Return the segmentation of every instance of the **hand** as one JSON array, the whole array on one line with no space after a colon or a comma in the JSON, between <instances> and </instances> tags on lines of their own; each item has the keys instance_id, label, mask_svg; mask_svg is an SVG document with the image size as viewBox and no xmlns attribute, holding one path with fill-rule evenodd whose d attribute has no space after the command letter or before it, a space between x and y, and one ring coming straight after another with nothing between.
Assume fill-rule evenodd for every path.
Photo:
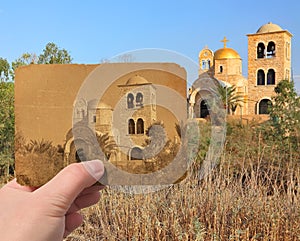
<instances>
[{"instance_id":1,"label":"hand","mask_svg":"<svg viewBox=\"0 0 300 241\"><path fill-rule=\"evenodd\" d=\"M81 163L71 164L65 168L46 184L40 188L36 188L21 186L14 180L8 183L0 189L0 237L1 241L54 241L61 240L79 226L83 221L82 217L78 211L83 208L90 206L98 202L100 197L99 191L104 187L100 185L90 186L100 179L104 172L102 161L96 160Z\"/></svg>"}]
</instances>

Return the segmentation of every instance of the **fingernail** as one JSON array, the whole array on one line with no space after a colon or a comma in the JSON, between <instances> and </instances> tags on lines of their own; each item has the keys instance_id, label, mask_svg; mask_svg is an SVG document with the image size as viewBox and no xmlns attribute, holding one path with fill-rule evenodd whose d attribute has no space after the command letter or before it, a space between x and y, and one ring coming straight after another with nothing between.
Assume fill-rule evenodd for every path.
<instances>
[{"instance_id":1,"label":"fingernail","mask_svg":"<svg viewBox=\"0 0 300 241\"><path fill-rule=\"evenodd\" d=\"M90 161L82 162L84 166L91 176L93 176L97 181L103 176L104 172L104 166L102 161L98 160L94 160Z\"/></svg>"}]
</instances>

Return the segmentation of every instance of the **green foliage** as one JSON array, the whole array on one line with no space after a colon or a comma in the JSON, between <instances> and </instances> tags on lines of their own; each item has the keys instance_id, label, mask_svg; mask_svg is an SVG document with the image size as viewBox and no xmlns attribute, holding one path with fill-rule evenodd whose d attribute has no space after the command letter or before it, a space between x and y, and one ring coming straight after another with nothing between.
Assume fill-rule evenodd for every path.
<instances>
[{"instance_id":1,"label":"green foliage","mask_svg":"<svg viewBox=\"0 0 300 241\"><path fill-rule=\"evenodd\" d=\"M14 141L14 84L11 82L0 82L0 166L10 167L13 165Z\"/></svg>"},{"instance_id":2,"label":"green foliage","mask_svg":"<svg viewBox=\"0 0 300 241\"><path fill-rule=\"evenodd\" d=\"M272 98L273 105L270 108L271 125L271 129L269 135L275 140L279 141L280 145L284 145L287 144L294 148L299 148L300 135L300 100L296 93L294 87L294 83L287 80L281 80L275 88L276 95Z\"/></svg>"},{"instance_id":3,"label":"green foliage","mask_svg":"<svg viewBox=\"0 0 300 241\"><path fill-rule=\"evenodd\" d=\"M18 67L31 64L35 64L37 62L37 58L36 54L25 53L20 57L14 61L13 61L11 65L12 65L10 71L10 75L12 79L13 81L15 77L15 71Z\"/></svg>"},{"instance_id":4,"label":"green foliage","mask_svg":"<svg viewBox=\"0 0 300 241\"><path fill-rule=\"evenodd\" d=\"M13 140L14 130L14 84L11 82L1 82L0 85L0 139L0 150L2 150L5 148L11 148L11 141Z\"/></svg>"},{"instance_id":5,"label":"green foliage","mask_svg":"<svg viewBox=\"0 0 300 241\"><path fill-rule=\"evenodd\" d=\"M71 63L72 59L67 50L58 48L56 44L52 43L48 43L43 51L43 53L37 58L36 54L24 53L10 65L6 59L0 57L0 174L3 173L3 168L6 169L5 172L13 167L14 157L14 87L14 82L6 82L11 78L13 81L15 77L15 71L18 67L26 65L39 63L40 64L62 64ZM32 143L27 146L27 148L34 147L34 152L38 150L42 151L42 148L46 148L44 153L53 154L56 150L53 149L51 143L45 143L45 141L41 141L38 143Z\"/></svg>"},{"instance_id":6,"label":"green foliage","mask_svg":"<svg viewBox=\"0 0 300 241\"><path fill-rule=\"evenodd\" d=\"M59 49L59 48L55 43L51 42L49 42L45 47L45 48L42 53L38 56L34 53L31 53L33 54L27 52L21 55L19 58L12 62L11 67L12 68L8 68L8 72L10 75L12 80L14 80L15 76L15 72L18 67L36 63L41 64L68 64L72 62L72 58L67 50L63 49ZM0 60L0 64L1 66L1 62ZM0 65L0 69L1 71L1 67Z\"/></svg>"},{"instance_id":7,"label":"green foliage","mask_svg":"<svg viewBox=\"0 0 300 241\"><path fill-rule=\"evenodd\" d=\"M225 108L226 108L228 113L229 113L231 109L231 112L234 113L238 105L240 107L243 102L243 96L238 94L237 95L236 86L228 86L224 87L220 85L218 87L218 92L222 101L224 104Z\"/></svg>"},{"instance_id":8,"label":"green foliage","mask_svg":"<svg viewBox=\"0 0 300 241\"><path fill-rule=\"evenodd\" d=\"M59 49L57 45L55 43L51 42L49 43L48 43L43 51L43 53L39 55L38 60L38 64L68 64L72 62L72 59L68 51L64 49Z\"/></svg>"},{"instance_id":9,"label":"green foliage","mask_svg":"<svg viewBox=\"0 0 300 241\"><path fill-rule=\"evenodd\" d=\"M0 76L1 82L6 81L9 79L9 75L10 65L6 59L2 58L0 58Z\"/></svg>"}]
</instances>

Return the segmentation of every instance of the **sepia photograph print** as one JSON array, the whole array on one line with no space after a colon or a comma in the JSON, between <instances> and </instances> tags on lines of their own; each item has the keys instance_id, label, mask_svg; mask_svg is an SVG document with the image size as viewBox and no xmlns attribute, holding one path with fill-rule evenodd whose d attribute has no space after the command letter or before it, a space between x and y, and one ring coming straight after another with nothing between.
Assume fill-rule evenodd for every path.
<instances>
[{"instance_id":1,"label":"sepia photograph print","mask_svg":"<svg viewBox=\"0 0 300 241\"><path fill-rule=\"evenodd\" d=\"M17 70L15 79L16 153L16 169L18 182L27 185L38 186L47 182L64 167L72 163L96 159L107 161L118 169L135 174L144 174L154 172L168 165L175 158L180 147L180 135L178 126L186 121L186 73L184 69L176 64L160 63L140 64L136 63L111 63L104 66L96 65L31 65L22 67ZM96 80L87 88L87 96L78 96L79 89L84 87L84 82L92 78ZM176 103L176 109L181 111L178 115L161 104L165 102L172 104ZM166 93L160 86L172 91L179 96L167 96L172 99L164 100ZM106 79L111 79L115 75L119 76L108 84ZM114 73L117 69L122 69L122 73ZM92 143L95 138L96 144Z\"/></svg>"}]
</instances>

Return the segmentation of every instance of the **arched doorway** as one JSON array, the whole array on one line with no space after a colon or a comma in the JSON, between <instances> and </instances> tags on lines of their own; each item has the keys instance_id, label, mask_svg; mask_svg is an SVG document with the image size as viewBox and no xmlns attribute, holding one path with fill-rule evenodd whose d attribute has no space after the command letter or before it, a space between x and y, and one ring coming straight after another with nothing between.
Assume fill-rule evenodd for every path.
<instances>
[{"instance_id":1,"label":"arched doorway","mask_svg":"<svg viewBox=\"0 0 300 241\"><path fill-rule=\"evenodd\" d=\"M143 160L143 153L142 149L138 147L134 147L131 151L130 156L130 160Z\"/></svg>"},{"instance_id":2,"label":"arched doorway","mask_svg":"<svg viewBox=\"0 0 300 241\"><path fill-rule=\"evenodd\" d=\"M85 141L77 139L77 140L72 141L70 148L69 159L69 163L74 163L78 162L87 161L88 159L89 147L87 143Z\"/></svg>"},{"instance_id":3,"label":"arched doorway","mask_svg":"<svg viewBox=\"0 0 300 241\"><path fill-rule=\"evenodd\" d=\"M209 114L209 110L208 105L206 100L202 100L200 103L200 118L206 118Z\"/></svg>"},{"instance_id":4,"label":"arched doorway","mask_svg":"<svg viewBox=\"0 0 300 241\"><path fill-rule=\"evenodd\" d=\"M269 114L270 110L269 111L270 107L271 105L272 107L272 104L271 100L267 99L262 99L259 103L258 114Z\"/></svg>"}]
</instances>

